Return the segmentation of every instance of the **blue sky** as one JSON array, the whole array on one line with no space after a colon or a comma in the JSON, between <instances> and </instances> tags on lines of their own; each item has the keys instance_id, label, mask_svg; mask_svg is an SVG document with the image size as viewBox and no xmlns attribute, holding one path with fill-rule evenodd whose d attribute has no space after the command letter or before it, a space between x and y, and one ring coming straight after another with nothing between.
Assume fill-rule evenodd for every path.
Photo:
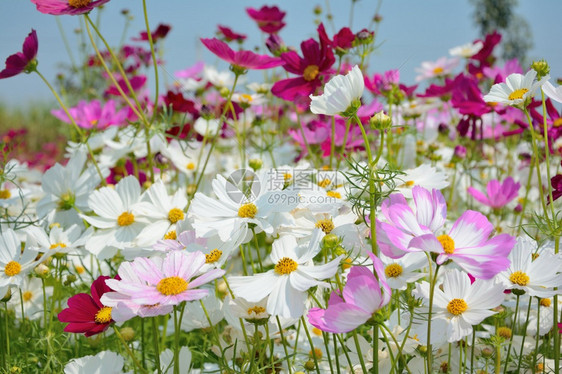
<instances>
[{"instance_id":1,"label":"blue sky","mask_svg":"<svg viewBox=\"0 0 562 374\"><path fill-rule=\"evenodd\" d=\"M313 12L314 5L320 5L326 10L326 1L315 0L251 1L209 0L204 1L182 0L148 0L150 26L154 28L160 22L172 24L172 29L165 43L166 70L170 73L188 67L200 59L212 64L218 62L199 42L199 37L212 37L215 33L217 24L225 25L249 36L246 47L251 48L261 44L261 36L257 27L246 14L244 8L278 4L287 13L286 20L287 26L280 33L288 45L298 46L303 39L316 36ZM374 73L400 67L403 82L413 83L416 75L414 68L419 66L422 61L432 61L447 54L449 48L469 42L478 37L477 30L472 21L473 7L469 0L385 0L379 12L385 18L380 26L376 41L382 44L370 61L369 72ZM37 12L30 0L0 0L0 61L21 48L22 42L33 27L37 30L39 41L39 69L52 83L61 64L69 61L55 17ZM534 48L527 54L532 58L546 58L552 67L551 74L555 78L562 77L562 44L559 38L562 33L562 23L557 19L562 12L562 0L548 0L534 1L522 0L516 10L530 24L533 34ZM106 5L101 18L101 28L104 36L117 45L123 30L124 20L120 12L127 7L134 17L129 29L129 36L134 36L144 29L141 0L112 0ZM23 106L31 103L52 100L49 92L36 75L20 75L13 78L0 81L0 101L8 105ZM359 0L355 6L352 29L355 32L369 25L377 4L377 0ZM330 4L336 28L349 26L351 0L331 0ZM60 20L77 58L79 45L73 30L80 27L81 17L63 15ZM328 34L334 31L327 25Z\"/></svg>"}]
</instances>

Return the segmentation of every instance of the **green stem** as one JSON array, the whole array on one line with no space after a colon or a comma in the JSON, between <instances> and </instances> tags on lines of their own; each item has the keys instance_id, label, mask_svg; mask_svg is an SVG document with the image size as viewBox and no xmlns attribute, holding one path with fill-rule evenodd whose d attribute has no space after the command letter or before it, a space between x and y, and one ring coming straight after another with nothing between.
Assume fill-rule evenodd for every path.
<instances>
[{"instance_id":1,"label":"green stem","mask_svg":"<svg viewBox=\"0 0 562 374\"><path fill-rule=\"evenodd\" d=\"M148 373L148 372L141 364L135 356L131 350L127 343L122 336L118 329L114 324L113 326L114 332L122 343L133 362L136 367L143 373L149 374ZM160 367L158 364L158 369L160 373Z\"/></svg>"},{"instance_id":2,"label":"green stem","mask_svg":"<svg viewBox=\"0 0 562 374\"><path fill-rule=\"evenodd\" d=\"M311 347L312 357L314 361L316 370L318 374L320 374L320 371L318 361L312 339L307 327L306 321L302 315L301 320L302 324L310 346ZM363 366L364 368L364 363Z\"/></svg>"},{"instance_id":3,"label":"green stem","mask_svg":"<svg viewBox=\"0 0 562 374\"><path fill-rule=\"evenodd\" d=\"M511 327L512 331L509 344L508 347L505 365L503 373L506 374L509 362L513 340L517 320L517 316L519 311L519 307L520 295L516 295L516 303L513 322Z\"/></svg>"},{"instance_id":4,"label":"green stem","mask_svg":"<svg viewBox=\"0 0 562 374\"><path fill-rule=\"evenodd\" d=\"M152 320L153 340L153 344L155 357L156 367L158 374L162 374L161 366L160 361L159 338L159 333L157 323L157 318L159 317L152 317L151 320Z\"/></svg>"},{"instance_id":5,"label":"green stem","mask_svg":"<svg viewBox=\"0 0 562 374\"><path fill-rule=\"evenodd\" d=\"M279 331L281 338L281 342L282 342L285 355L285 358L287 362L287 366L288 368L289 374L292 374L292 371L291 364L286 341L284 337L283 330L280 320L278 316L275 316L278 325Z\"/></svg>"},{"instance_id":6,"label":"green stem","mask_svg":"<svg viewBox=\"0 0 562 374\"><path fill-rule=\"evenodd\" d=\"M555 373L559 374L560 368L560 330L558 326L558 322L560 319L558 305L558 296L559 295L555 294L553 300L554 305L553 310L554 315L553 316L554 338L554 361ZM560 236L555 236L555 246L554 250L555 254L559 254L560 240Z\"/></svg>"},{"instance_id":7,"label":"green stem","mask_svg":"<svg viewBox=\"0 0 562 374\"><path fill-rule=\"evenodd\" d=\"M152 37L148 19L148 15L146 3L146 0L143 0L143 9L145 24L146 29L152 57L154 69L155 77L155 94L153 114L150 123L153 123L156 117L158 104L159 92L159 83L158 64L155 51L154 44Z\"/></svg>"},{"instance_id":8,"label":"green stem","mask_svg":"<svg viewBox=\"0 0 562 374\"><path fill-rule=\"evenodd\" d=\"M526 335L531 308L532 300L532 298L530 298L527 310L526 318L524 328L524 332L523 332L521 345L518 362L517 373L520 373L521 366L523 354L525 339L526 341ZM535 355L537 354L535 351Z\"/></svg>"},{"instance_id":9,"label":"green stem","mask_svg":"<svg viewBox=\"0 0 562 374\"><path fill-rule=\"evenodd\" d=\"M353 330L352 334L353 336L354 343L356 347L357 351L357 353L361 366L363 373L368 373L368 371L365 364L364 359L361 348L359 342L356 330ZM374 356L378 356L378 350L374 355ZM378 336L376 339L378 340ZM375 339L375 337L372 338Z\"/></svg>"},{"instance_id":10,"label":"green stem","mask_svg":"<svg viewBox=\"0 0 562 374\"><path fill-rule=\"evenodd\" d=\"M537 358L539 346L540 334L540 306L541 308L540 298L537 298L538 302L537 303L537 324L536 326L537 330L536 334L535 351L533 355L533 357L532 370L533 374L536 372Z\"/></svg>"},{"instance_id":11,"label":"green stem","mask_svg":"<svg viewBox=\"0 0 562 374\"><path fill-rule=\"evenodd\" d=\"M430 290L428 312L428 316L427 339L427 372L432 374L432 359L433 359L432 355L431 334L431 324L432 318L433 302L438 273L440 265L436 264L434 276L431 278L431 268L430 271Z\"/></svg>"},{"instance_id":12,"label":"green stem","mask_svg":"<svg viewBox=\"0 0 562 374\"><path fill-rule=\"evenodd\" d=\"M102 174L98 164L95 158L92 150L82 129L78 126L73 117L69 112L66 106L61 99L57 93L45 77L37 70L34 72L40 77L50 90L61 107L71 122L74 126L82 141L86 146L91 159L94 166L97 172L103 186L106 186L106 181Z\"/></svg>"}]
</instances>

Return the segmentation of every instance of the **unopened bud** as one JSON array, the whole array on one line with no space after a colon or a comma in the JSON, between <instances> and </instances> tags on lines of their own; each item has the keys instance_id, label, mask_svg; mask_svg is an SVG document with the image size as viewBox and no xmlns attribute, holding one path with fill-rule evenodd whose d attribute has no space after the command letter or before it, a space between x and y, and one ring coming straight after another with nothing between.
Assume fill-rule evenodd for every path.
<instances>
[{"instance_id":1,"label":"unopened bud","mask_svg":"<svg viewBox=\"0 0 562 374\"><path fill-rule=\"evenodd\" d=\"M249 166L255 171L260 170L263 165L263 161L260 159L250 159L248 162Z\"/></svg>"},{"instance_id":2,"label":"unopened bud","mask_svg":"<svg viewBox=\"0 0 562 374\"><path fill-rule=\"evenodd\" d=\"M49 274L49 270L51 270L44 264L39 264L34 270L36 274L40 276L41 277L43 277Z\"/></svg>"},{"instance_id":3,"label":"unopened bud","mask_svg":"<svg viewBox=\"0 0 562 374\"><path fill-rule=\"evenodd\" d=\"M323 247L329 249L335 248L338 244L339 243L339 239L337 235L333 234L327 234L322 240Z\"/></svg>"},{"instance_id":4,"label":"unopened bud","mask_svg":"<svg viewBox=\"0 0 562 374\"><path fill-rule=\"evenodd\" d=\"M384 130L390 128L392 124L392 119L386 114L381 109L381 111L372 116L369 121L370 125L375 129L380 130Z\"/></svg>"},{"instance_id":5,"label":"unopened bud","mask_svg":"<svg viewBox=\"0 0 562 374\"><path fill-rule=\"evenodd\" d=\"M545 60L541 60L537 61L534 61L531 65L531 69L535 70L537 73L537 79L541 80L540 79L546 76L550 73L550 68L548 64Z\"/></svg>"},{"instance_id":6,"label":"unopened bud","mask_svg":"<svg viewBox=\"0 0 562 374\"><path fill-rule=\"evenodd\" d=\"M315 364L313 360L308 360L304 365L305 370L310 371L316 370L315 369Z\"/></svg>"},{"instance_id":7,"label":"unopened bud","mask_svg":"<svg viewBox=\"0 0 562 374\"><path fill-rule=\"evenodd\" d=\"M497 331L497 335L505 339L510 339L512 334L512 330L510 328L506 327L499 327Z\"/></svg>"},{"instance_id":8,"label":"unopened bud","mask_svg":"<svg viewBox=\"0 0 562 374\"><path fill-rule=\"evenodd\" d=\"M123 338L126 342L132 341L133 340L135 336L135 332L133 328L129 327L124 327L120 329L120 333Z\"/></svg>"},{"instance_id":9,"label":"unopened bud","mask_svg":"<svg viewBox=\"0 0 562 374\"><path fill-rule=\"evenodd\" d=\"M484 347L481 352L483 357L485 358L489 358L493 355L494 351L491 347Z\"/></svg>"}]
</instances>

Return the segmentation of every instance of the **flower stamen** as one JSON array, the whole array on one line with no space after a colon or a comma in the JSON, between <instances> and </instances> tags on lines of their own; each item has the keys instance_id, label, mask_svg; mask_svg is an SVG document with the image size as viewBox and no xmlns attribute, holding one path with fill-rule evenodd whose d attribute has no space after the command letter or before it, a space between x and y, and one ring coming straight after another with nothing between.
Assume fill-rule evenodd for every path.
<instances>
[{"instance_id":1,"label":"flower stamen","mask_svg":"<svg viewBox=\"0 0 562 374\"><path fill-rule=\"evenodd\" d=\"M437 239L441 244L445 253L448 254L453 254L455 249L455 244L453 239L448 235L444 234L437 237Z\"/></svg>"},{"instance_id":2,"label":"flower stamen","mask_svg":"<svg viewBox=\"0 0 562 374\"><path fill-rule=\"evenodd\" d=\"M518 100L523 98L524 94L528 92L528 89L524 88L522 88L514 91L509 95L508 99L511 100Z\"/></svg>"},{"instance_id":3,"label":"flower stamen","mask_svg":"<svg viewBox=\"0 0 562 374\"><path fill-rule=\"evenodd\" d=\"M242 218L253 218L256 216L257 212L257 206L252 203L248 203L241 206L238 211L238 216Z\"/></svg>"},{"instance_id":4,"label":"flower stamen","mask_svg":"<svg viewBox=\"0 0 562 374\"><path fill-rule=\"evenodd\" d=\"M517 285L520 286L525 286L529 283L530 279L528 275L525 273L521 271L516 271L510 275L509 279L512 283Z\"/></svg>"},{"instance_id":5,"label":"flower stamen","mask_svg":"<svg viewBox=\"0 0 562 374\"><path fill-rule=\"evenodd\" d=\"M400 276L403 272L403 270L402 266L396 263L395 263L388 265L385 269L385 273L387 277L391 278L395 278Z\"/></svg>"},{"instance_id":6,"label":"flower stamen","mask_svg":"<svg viewBox=\"0 0 562 374\"><path fill-rule=\"evenodd\" d=\"M109 323L112 319L111 313L112 311L112 307L103 307L96 313L95 318L95 322L101 324Z\"/></svg>"},{"instance_id":7,"label":"flower stamen","mask_svg":"<svg viewBox=\"0 0 562 374\"><path fill-rule=\"evenodd\" d=\"M134 215L131 213L127 212L123 212L117 219L117 224L120 226L128 226L134 223Z\"/></svg>"},{"instance_id":8,"label":"flower stamen","mask_svg":"<svg viewBox=\"0 0 562 374\"><path fill-rule=\"evenodd\" d=\"M21 266L18 262L14 261L9 261L5 267L4 271L6 275L6 276L11 277L16 275L20 273L21 271Z\"/></svg>"},{"instance_id":9,"label":"flower stamen","mask_svg":"<svg viewBox=\"0 0 562 374\"><path fill-rule=\"evenodd\" d=\"M170 210L168 214L168 219L172 224L176 223L181 220L183 220L185 216L183 211L181 209L177 208L174 208Z\"/></svg>"},{"instance_id":10,"label":"flower stamen","mask_svg":"<svg viewBox=\"0 0 562 374\"><path fill-rule=\"evenodd\" d=\"M456 316L461 314L467 310L468 306L466 302L462 299L455 298L450 301L447 306L447 310L452 314Z\"/></svg>"},{"instance_id":11,"label":"flower stamen","mask_svg":"<svg viewBox=\"0 0 562 374\"><path fill-rule=\"evenodd\" d=\"M175 276L164 278L157 283L157 290L162 294L168 296L177 295L187 290L188 282L182 278Z\"/></svg>"},{"instance_id":12,"label":"flower stamen","mask_svg":"<svg viewBox=\"0 0 562 374\"><path fill-rule=\"evenodd\" d=\"M284 275L289 274L297 269L298 265L295 261L287 257L283 257L275 266L274 271L280 275Z\"/></svg>"}]
</instances>

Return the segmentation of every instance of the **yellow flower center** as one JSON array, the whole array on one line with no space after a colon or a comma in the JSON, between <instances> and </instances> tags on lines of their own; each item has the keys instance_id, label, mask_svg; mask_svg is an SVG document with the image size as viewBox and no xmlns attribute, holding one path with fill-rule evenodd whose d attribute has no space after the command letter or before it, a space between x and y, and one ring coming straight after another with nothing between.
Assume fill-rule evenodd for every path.
<instances>
[{"instance_id":1,"label":"yellow flower center","mask_svg":"<svg viewBox=\"0 0 562 374\"><path fill-rule=\"evenodd\" d=\"M184 219L184 213L181 209L175 208L174 208L169 211L168 216L169 221L173 224L179 221Z\"/></svg>"},{"instance_id":2,"label":"yellow flower center","mask_svg":"<svg viewBox=\"0 0 562 374\"><path fill-rule=\"evenodd\" d=\"M314 358L314 356L318 359L322 358L322 356L323 354L321 349L319 348L314 347L312 351L311 349L309 352L309 356L310 358Z\"/></svg>"},{"instance_id":3,"label":"yellow flower center","mask_svg":"<svg viewBox=\"0 0 562 374\"><path fill-rule=\"evenodd\" d=\"M321 188L325 188L330 185L331 181L330 180L326 178L326 179L321 180L323 181L318 182L318 186L323 187Z\"/></svg>"},{"instance_id":4,"label":"yellow flower center","mask_svg":"<svg viewBox=\"0 0 562 374\"><path fill-rule=\"evenodd\" d=\"M332 220L330 219L322 219L318 221L317 221L315 225L316 228L320 228L326 235L330 234L331 232L334 228L335 227Z\"/></svg>"},{"instance_id":5,"label":"yellow flower center","mask_svg":"<svg viewBox=\"0 0 562 374\"><path fill-rule=\"evenodd\" d=\"M352 260L351 258L347 258L343 260L341 265L343 270L345 270L352 267Z\"/></svg>"},{"instance_id":6,"label":"yellow flower center","mask_svg":"<svg viewBox=\"0 0 562 374\"><path fill-rule=\"evenodd\" d=\"M385 273L387 277L391 278L393 277L395 278L399 276L403 273L403 269L402 266L396 263L395 263L388 265L385 269Z\"/></svg>"},{"instance_id":7,"label":"yellow flower center","mask_svg":"<svg viewBox=\"0 0 562 374\"><path fill-rule=\"evenodd\" d=\"M172 230L170 231L164 235L164 239L175 240L177 239L177 234L175 230Z\"/></svg>"},{"instance_id":8,"label":"yellow flower center","mask_svg":"<svg viewBox=\"0 0 562 374\"><path fill-rule=\"evenodd\" d=\"M529 283L530 279L528 275L525 273L521 271L516 271L510 275L509 280L514 284L521 286L525 286Z\"/></svg>"},{"instance_id":9,"label":"yellow flower center","mask_svg":"<svg viewBox=\"0 0 562 374\"><path fill-rule=\"evenodd\" d=\"M454 240L449 236L445 234L446 235L441 235L437 237L438 240L441 244L445 253L448 254L452 254L454 253L455 245Z\"/></svg>"},{"instance_id":10,"label":"yellow flower center","mask_svg":"<svg viewBox=\"0 0 562 374\"><path fill-rule=\"evenodd\" d=\"M189 162L186 166L187 169L190 170L194 170L196 166L195 163L191 162Z\"/></svg>"},{"instance_id":11,"label":"yellow flower center","mask_svg":"<svg viewBox=\"0 0 562 374\"><path fill-rule=\"evenodd\" d=\"M69 0L69 5L74 8L80 8L85 7L90 4L91 0Z\"/></svg>"},{"instance_id":12,"label":"yellow flower center","mask_svg":"<svg viewBox=\"0 0 562 374\"><path fill-rule=\"evenodd\" d=\"M11 277L16 275L20 273L21 271L21 266L18 262L12 261L10 261L5 267L4 271L6 275L6 276Z\"/></svg>"},{"instance_id":13,"label":"yellow flower center","mask_svg":"<svg viewBox=\"0 0 562 374\"><path fill-rule=\"evenodd\" d=\"M327 194L327 196L334 198L341 199L341 194L339 192L335 191L328 191Z\"/></svg>"},{"instance_id":14,"label":"yellow flower center","mask_svg":"<svg viewBox=\"0 0 562 374\"><path fill-rule=\"evenodd\" d=\"M173 295L177 295L187 290L188 282L182 278L175 276L164 278L160 280L156 287L159 292L164 295L169 296Z\"/></svg>"},{"instance_id":15,"label":"yellow flower center","mask_svg":"<svg viewBox=\"0 0 562 374\"><path fill-rule=\"evenodd\" d=\"M119 226L127 226L132 224L133 222L134 224L134 216L132 213L126 212L124 212L118 217L117 222Z\"/></svg>"},{"instance_id":16,"label":"yellow flower center","mask_svg":"<svg viewBox=\"0 0 562 374\"><path fill-rule=\"evenodd\" d=\"M73 207L75 202L75 198L73 194L69 192L66 192L60 196L60 199L58 203L58 208L62 210L69 210Z\"/></svg>"},{"instance_id":17,"label":"yellow flower center","mask_svg":"<svg viewBox=\"0 0 562 374\"><path fill-rule=\"evenodd\" d=\"M0 199L7 199L11 197L11 194L9 190L5 189L4 190L0 190Z\"/></svg>"},{"instance_id":18,"label":"yellow flower center","mask_svg":"<svg viewBox=\"0 0 562 374\"><path fill-rule=\"evenodd\" d=\"M313 334L317 336L322 336L322 332L319 328L315 327L313 327L312 330Z\"/></svg>"},{"instance_id":19,"label":"yellow flower center","mask_svg":"<svg viewBox=\"0 0 562 374\"><path fill-rule=\"evenodd\" d=\"M444 72L444 68L438 66L433 69L433 73L437 75L442 73Z\"/></svg>"},{"instance_id":20,"label":"yellow flower center","mask_svg":"<svg viewBox=\"0 0 562 374\"><path fill-rule=\"evenodd\" d=\"M247 94L241 94L240 97L241 101L245 102L250 103L253 101L253 97L251 95Z\"/></svg>"},{"instance_id":21,"label":"yellow flower center","mask_svg":"<svg viewBox=\"0 0 562 374\"><path fill-rule=\"evenodd\" d=\"M537 364L535 370L536 368L535 372L540 373L544 372L544 365L543 363L539 363Z\"/></svg>"},{"instance_id":22,"label":"yellow flower center","mask_svg":"<svg viewBox=\"0 0 562 374\"><path fill-rule=\"evenodd\" d=\"M551 305L551 300L547 298L544 298L540 299L540 305L546 307L550 307Z\"/></svg>"},{"instance_id":23,"label":"yellow flower center","mask_svg":"<svg viewBox=\"0 0 562 374\"><path fill-rule=\"evenodd\" d=\"M30 301L32 299L33 295L34 294L30 291L25 291L24 293L23 291L22 297L24 301Z\"/></svg>"},{"instance_id":24,"label":"yellow flower center","mask_svg":"<svg viewBox=\"0 0 562 374\"><path fill-rule=\"evenodd\" d=\"M499 327L497 331L497 335L502 338L507 339L511 338L512 332L512 331L510 328L506 327Z\"/></svg>"},{"instance_id":25,"label":"yellow flower center","mask_svg":"<svg viewBox=\"0 0 562 374\"><path fill-rule=\"evenodd\" d=\"M247 311L248 315L258 315L263 313L267 310L266 309L260 306L256 306L249 308Z\"/></svg>"},{"instance_id":26,"label":"yellow flower center","mask_svg":"<svg viewBox=\"0 0 562 374\"><path fill-rule=\"evenodd\" d=\"M52 250L60 247L61 248L65 248L68 246L64 243L61 242L57 243L51 244L50 249Z\"/></svg>"},{"instance_id":27,"label":"yellow flower center","mask_svg":"<svg viewBox=\"0 0 562 374\"><path fill-rule=\"evenodd\" d=\"M522 88L514 91L509 95L508 99L511 100L516 100L521 99L523 98L524 94L528 92L528 89L524 88Z\"/></svg>"},{"instance_id":28,"label":"yellow flower center","mask_svg":"<svg viewBox=\"0 0 562 374\"><path fill-rule=\"evenodd\" d=\"M112 309L111 307L103 307L96 313L95 318L95 322L101 324L109 323L111 321L112 317L111 315Z\"/></svg>"},{"instance_id":29,"label":"yellow flower center","mask_svg":"<svg viewBox=\"0 0 562 374\"><path fill-rule=\"evenodd\" d=\"M221 251L217 249L213 249L210 253L205 255L206 260L204 261L207 263L214 263L218 261L220 259L222 255L222 251Z\"/></svg>"},{"instance_id":30,"label":"yellow flower center","mask_svg":"<svg viewBox=\"0 0 562 374\"><path fill-rule=\"evenodd\" d=\"M450 301L447 306L447 310L452 314L456 316L461 314L467 310L468 306L466 302L462 299L455 298Z\"/></svg>"},{"instance_id":31,"label":"yellow flower center","mask_svg":"<svg viewBox=\"0 0 562 374\"><path fill-rule=\"evenodd\" d=\"M283 257L275 266L274 271L280 275L282 275L289 274L297 269L298 265L295 261L287 257Z\"/></svg>"},{"instance_id":32,"label":"yellow flower center","mask_svg":"<svg viewBox=\"0 0 562 374\"><path fill-rule=\"evenodd\" d=\"M292 178L292 174L290 173L285 173L283 176L285 181L290 180Z\"/></svg>"},{"instance_id":33,"label":"yellow flower center","mask_svg":"<svg viewBox=\"0 0 562 374\"><path fill-rule=\"evenodd\" d=\"M254 218L257 213L257 206L252 203L248 203L241 206L238 211L238 216L242 218Z\"/></svg>"},{"instance_id":34,"label":"yellow flower center","mask_svg":"<svg viewBox=\"0 0 562 374\"><path fill-rule=\"evenodd\" d=\"M410 181L406 181L405 184L406 187L411 187L416 183L412 180L408 180Z\"/></svg>"},{"instance_id":35,"label":"yellow flower center","mask_svg":"<svg viewBox=\"0 0 562 374\"><path fill-rule=\"evenodd\" d=\"M74 267L76 272L80 275L84 273L85 272L85 268L79 265L75 265Z\"/></svg>"},{"instance_id":36,"label":"yellow flower center","mask_svg":"<svg viewBox=\"0 0 562 374\"><path fill-rule=\"evenodd\" d=\"M448 373L449 371L449 366L447 361L445 361L440 364L439 371L441 373Z\"/></svg>"},{"instance_id":37,"label":"yellow flower center","mask_svg":"<svg viewBox=\"0 0 562 374\"><path fill-rule=\"evenodd\" d=\"M318 75L319 73L319 67L315 65L310 65L306 67L303 74L303 78L307 81L311 81L315 79Z\"/></svg>"},{"instance_id":38,"label":"yellow flower center","mask_svg":"<svg viewBox=\"0 0 562 374\"><path fill-rule=\"evenodd\" d=\"M553 121L553 127L561 127L562 125L562 117L560 117Z\"/></svg>"}]
</instances>

